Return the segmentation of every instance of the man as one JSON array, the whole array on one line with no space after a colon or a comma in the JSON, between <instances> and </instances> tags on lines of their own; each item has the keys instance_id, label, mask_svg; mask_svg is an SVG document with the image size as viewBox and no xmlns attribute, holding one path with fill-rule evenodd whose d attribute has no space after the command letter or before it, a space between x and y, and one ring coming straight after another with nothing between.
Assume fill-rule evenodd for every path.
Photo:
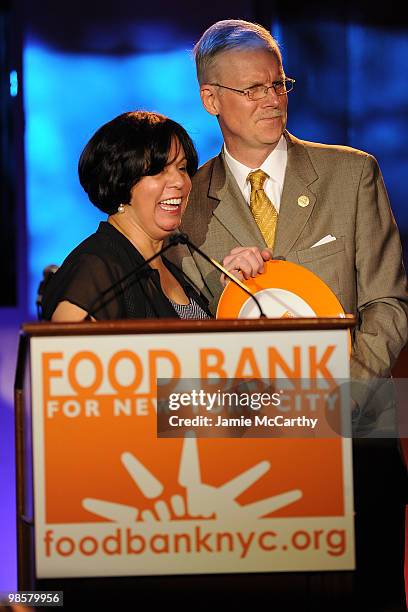
<instances>
[{"instance_id":1,"label":"man","mask_svg":"<svg viewBox=\"0 0 408 612\"><path fill-rule=\"evenodd\" d=\"M367 153L346 147L323 145L299 140L286 131L288 92L293 88L293 80L286 77L277 43L263 27L240 20L227 20L216 23L205 32L194 48L201 99L206 110L217 118L225 143L220 154L203 165L193 180L193 188L182 228L193 242L239 277L254 276L263 270L263 261L269 259L271 253L306 267L319 276L334 291L346 312L357 316L358 324L353 336L351 379L366 379L389 376L391 369L407 339L407 295L399 235L390 207L380 171L374 158ZM181 258L184 271L212 298L214 307L223 288L218 273L198 255L185 252ZM396 492L398 508L391 520L401 526L391 537L395 548L383 551L386 558L381 564L384 570L391 562L393 577L398 571L399 596L401 601L402 569L401 565L402 507L400 492ZM361 573L369 555L357 540L357 562ZM354 480L366 479L366 464L359 458ZM398 460L393 459L389 471L382 474L385 483L395 471ZM363 454L382 464L377 450ZM376 568L373 561L371 579L378 593ZM368 567L359 587L370 583ZM356 393L357 402L363 404L366 396ZM376 550L387 546L385 535ZM356 484L356 504L362 496ZM372 497L369 504L377 505L378 497ZM369 531L362 537L366 548ZM366 527L358 525L361 534Z\"/></svg>"},{"instance_id":2,"label":"man","mask_svg":"<svg viewBox=\"0 0 408 612\"><path fill-rule=\"evenodd\" d=\"M280 51L273 37L260 26L239 20L229 20L216 23L206 31L194 49L202 102L208 112L217 117L224 139L224 146L220 155L206 163L195 176L189 205L183 220L183 228L194 242L214 258L222 260L236 249L225 261L228 270L246 270L246 276L256 273L260 258L260 251L246 248L258 246L267 260L266 242L249 206L251 188L246 176L258 167L269 174L263 187L277 213L276 235L271 247L274 255L305 266L324 280L337 296L347 313L356 314L360 322L354 336L351 377L388 376L401 349L407 341L407 296L405 275L402 264L400 241L379 168L374 158L366 153L346 147L330 146L300 141L286 131L288 97L282 84L285 78ZM183 259L183 268L200 286L208 290L215 304L222 290L217 272L198 255L193 257L201 275L189 257ZM329 235L337 239L318 246L312 245ZM288 80L286 90L293 85Z\"/></svg>"}]
</instances>

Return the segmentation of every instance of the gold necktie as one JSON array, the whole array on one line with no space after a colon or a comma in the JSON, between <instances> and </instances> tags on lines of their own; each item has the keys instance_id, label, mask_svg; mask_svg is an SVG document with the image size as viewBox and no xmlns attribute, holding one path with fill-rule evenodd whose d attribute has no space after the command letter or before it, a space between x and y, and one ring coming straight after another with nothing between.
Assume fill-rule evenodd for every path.
<instances>
[{"instance_id":1,"label":"gold necktie","mask_svg":"<svg viewBox=\"0 0 408 612\"><path fill-rule=\"evenodd\" d=\"M278 214L273 204L264 191L263 186L268 176L265 172L260 169L249 173L247 179L251 185L250 204L250 208L256 222L263 236L268 247L273 248L275 236Z\"/></svg>"}]
</instances>

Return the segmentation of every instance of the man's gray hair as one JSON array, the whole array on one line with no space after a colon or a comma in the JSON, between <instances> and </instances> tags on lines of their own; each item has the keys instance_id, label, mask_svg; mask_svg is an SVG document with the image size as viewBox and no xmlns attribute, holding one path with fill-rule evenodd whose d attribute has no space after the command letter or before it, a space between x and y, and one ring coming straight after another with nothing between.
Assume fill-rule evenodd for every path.
<instances>
[{"instance_id":1,"label":"man's gray hair","mask_svg":"<svg viewBox=\"0 0 408 612\"><path fill-rule=\"evenodd\" d=\"M194 47L193 52L196 63L197 77L200 84L208 82L210 68L211 68L217 55L222 52L230 50L264 49L274 54L282 70L282 58L277 41L273 37L263 26L243 20L230 19L216 22L206 30Z\"/></svg>"}]
</instances>

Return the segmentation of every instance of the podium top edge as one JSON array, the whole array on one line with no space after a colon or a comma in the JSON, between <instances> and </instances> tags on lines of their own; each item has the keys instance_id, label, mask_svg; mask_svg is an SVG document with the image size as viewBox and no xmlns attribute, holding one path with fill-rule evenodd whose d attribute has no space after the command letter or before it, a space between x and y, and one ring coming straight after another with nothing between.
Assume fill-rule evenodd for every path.
<instances>
[{"instance_id":1,"label":"podium top edge","mask_svg":"<svg viewBox=\"0 0 408 612\"><path fill-rule=\"evenodd\" d=\"M205 333L231 332L292 331L312 331L350 329L356 325L356 318L350 314L343 317L311 318L257 319L229 319L191 320L169 319L118 320L94 322L56 323L45 322L31 323L24 323L21 327L22 332L29 336L64 336L132 334Z\"/></svg>"}]
</instances>

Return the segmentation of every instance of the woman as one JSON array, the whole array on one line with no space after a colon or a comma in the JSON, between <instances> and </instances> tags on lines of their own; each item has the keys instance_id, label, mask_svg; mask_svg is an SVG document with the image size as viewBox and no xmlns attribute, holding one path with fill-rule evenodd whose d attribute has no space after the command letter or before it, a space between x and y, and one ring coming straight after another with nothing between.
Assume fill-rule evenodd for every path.
<instances>
[{"instance_id":1,"label":"woman","mask_svg":"<svg viewBox=\"0 0 408 612\"><path fill-rule=\"evenodd\" d=\"M198 161L194 145L185 130L177 123L157 113L137 111L122 114L101 127L93 136L81 154L78 167L80 181L91 202L108 215L107 222L101 222L97 231L78 246L67 258L46 287L43 298L43 318L54 321L78 321L86 319L152 318L159 317L209 318L206 301L185 279L180 271L163 257L157 255L148 266L144 262L159 252L165 239L179 226L191 188L191 178L197 170Z\"/></svg>"}]
</instances>

